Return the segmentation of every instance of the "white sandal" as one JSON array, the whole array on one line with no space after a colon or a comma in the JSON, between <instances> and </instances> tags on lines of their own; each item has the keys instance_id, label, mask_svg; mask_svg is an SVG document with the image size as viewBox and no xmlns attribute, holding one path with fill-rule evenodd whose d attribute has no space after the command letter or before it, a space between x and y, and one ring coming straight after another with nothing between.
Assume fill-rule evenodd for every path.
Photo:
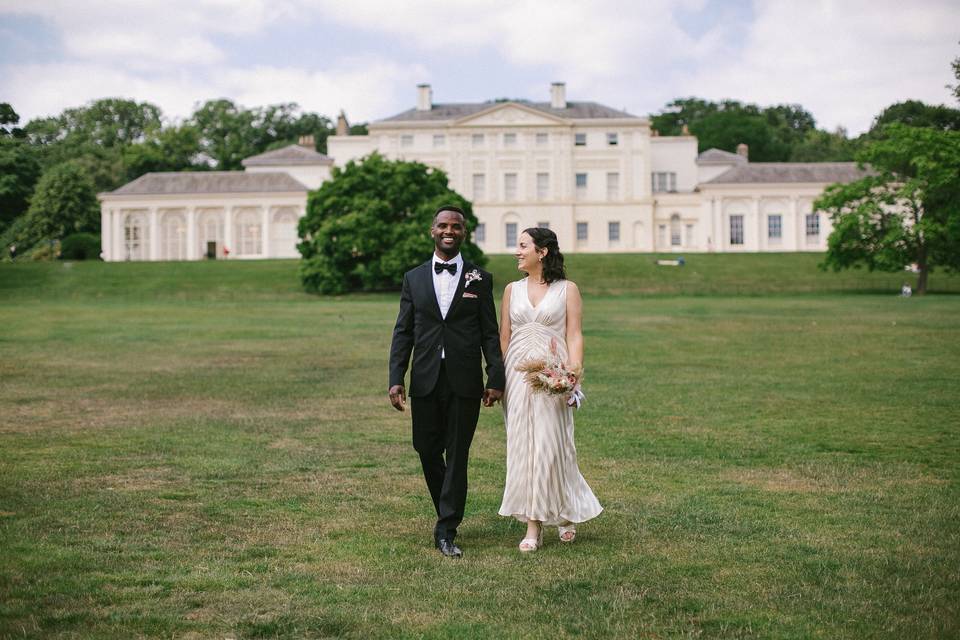
<instances>
[{"instance_id":1,"label":"white sandal","mask_svg":"<svg viewBox=\"0 0 960 640\"><path fill-rule=\"evenodd\" d=\"M576 528L574 524L571 524L567 526L559 526L558 529L559 538L562 543L566 543L568 544L574 542L576 535ZM563 537L568 535L570 537Z\"/></svg>"},{"instance_id":2,"label":"white sandal","mask_svg":"<svg viewBox=\"0 0 960 640\"><path fill-rule=\"evenodd\" d=\"M520 542L518 547L521 552L533 552L538 550L543 545L543 526L541 522L539 529L537 538L525 538Z\"/></svg>"}]
</instances>

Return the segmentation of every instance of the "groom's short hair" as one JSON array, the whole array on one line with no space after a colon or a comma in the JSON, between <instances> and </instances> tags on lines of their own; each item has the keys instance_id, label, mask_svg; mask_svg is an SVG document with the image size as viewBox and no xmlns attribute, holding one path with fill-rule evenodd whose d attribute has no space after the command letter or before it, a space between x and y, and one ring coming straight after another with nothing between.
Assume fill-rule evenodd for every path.
<instances>
[{"instance_id":1,"label":"groom's short hair","mask_svg":"<svg viewBox=\"0 0 960 640\"><path fill-rule=\"evenodd\" d=\"M435 213L431 226L435 226L438 216L443 212L454 212L459 214L465 220L465 215L464 211L460 208L456 206L452 205L443 205L438 208Z\"/></svg>"}]
</instances>

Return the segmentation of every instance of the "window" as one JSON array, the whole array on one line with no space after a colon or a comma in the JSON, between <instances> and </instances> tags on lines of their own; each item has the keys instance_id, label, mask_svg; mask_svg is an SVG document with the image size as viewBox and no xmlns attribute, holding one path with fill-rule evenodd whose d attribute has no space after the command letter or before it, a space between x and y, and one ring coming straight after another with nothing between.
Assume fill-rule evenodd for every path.
<instances>
[{"instance_id":1,"label":"window","mask_svg":"<svg viewBox=\"0 0 960 640\"><path fill-rule=\"evenodd\" d=\"M729 219L730 231L730 245L744 245L744 215L731 215Z\"/></svg>"},{"instance_id":2,"label":"window","mask_svg":"<svg viewBox=\"0 0 960 640\"><path fill-rule=\"evenodd\" d=\"M575 146L586 146L586 133L575 133Z\"/></svg>"},{"instance_id":3,"label":"window","mask_svg":"<svg viewBox=\"0 0 960 640\"><path fill-rule=\"evenodd\" d=\"M149 259L149 228L145 216L141 214L128 214L125 220L124 226L125 260L144 260Z\"/></svg>"},{"instance_id":4,"label":"window","mask_svg":"<svg viewBox=\"0 0 960 640\"><path fill-rule=\"evenodd\" d=\"M676 172L654 172L652 175L652 192L676 192Z\"/></svg>"},{"instance_id":5,"label":"window","mask_svg":"<svg viewBox=\"0 0 960 640\"><path fill-rule=\"evenodd\" d=\"M517 197L517 173L506 173L504 176L504 199L507 201L514 201Z\"/></svg>"},{"instance_id":6,"label":"window","mask_svg":"<svg viewBox=\"0 0 960 640\"><path fill-rule=\"evenodd\" d=\"M663 247L666 243L666 224L659 224L657 234L657 243L658 247Z\"/></svg>"},{"instance_id":7,"label":"window","mask_svg":"<svg viewBox=\"0 0 960 640\"><path fill-rule=\"evenodd\" d=\"M513 133L505 133L503 136L503 143L505 147L515 147L517 142L517 134Z\"/></svg>"},{"instance_id":8,"label":"window","mask_svg":"<svg viewBox=\"0 0 960 640\"><path fill-rule=\"evenodd\" d=\"M182 260L186 259L186 223L182 214L176 213L169 213L164 215L161 227L161 256L166 260Z\"/></svg>"},{"instance_id":9,"label":"window","mask_svg":"<svg viewBox=\"0 0 960 640\"><path fill-rule=\"evenodd\" d=\"M549 229L551 224L547 221L542 221L537 223L537 227L540 228Z\"/></svg>"},{"instance_id":10,"label":"window","mask_svg":"<svg viewBox=\"0 0 960 640\"><path fill-rule=\"evenodd\" d=\"M585 198L587 191L587 173L575 173L576 197L579 198Z\"/></svg>"},{"instance_id":11,"label":"window","mask_svg":"<svg viewBox=\"0 0 960 640\"><path fill-rule=\"evenodd\" d=\"M433 147L441 147L445 146L445 134L433 134Z\"/></svg>"},{"instance_id":12,"label":"window","mask_svg":"<svg viewBox=\"0 0 960 640\"><path fill-rule=\"evenodd\" d=\"M607 142L608 146L618 146L618 133L612 132L606 134Z\"/></svg>"},{"instance_id":13,"label":"window","mask_svg":"<svg viewBox=\"0 0 960 640\"><path fill-rule=\"evenodd\" d=\"M400 141L401 147L413 147L413 135L401 135Z\"/></svg>"},{"instance_id":14,"label":"window","mask_svg":"<svg viewBox=\"0 0 960 640\"><path fill-rule=\"evenodd\" d=\"M485 236L485 223L478 223L475 229L473 236L475 241L479 243L484 243L486 239Z\"/></svg>"},{"instance_id":15,"label":"window","mask_svg":"<svg viewBox=\"0 0 960 640\"><path fill-rule=\"evenodd\" d=\"M481 173L477 173L472 175L472 182L473 200L485 200L485 174Z\"/></svg>"},{"instance_id":16,"label":"window","mask_svg":"<svg viewBox=\"0 0 960 640\"><path fill-rule=\"evenodd\" d=\"M549 173L537 173L536 178L537 200L546 200L549 196Z\"/></svg>"},{"instance_id":17,"label":"window","mask_svg":"<svg viewBox=\"0 0 960 640\"><path fill-rule=\"evenodd\" d=\"M237 255L258 255L262 253L262 218L257 211L247 210L240 213L236 222Z\"/></svg>"},{"instance_id":18,"label":"window","mask_svg":"<svg viewBox=\"0 0 960 640\"><path fill-rule=\"evenodd\" d=\"M517 223L506 223L505 228L506 243L506 247L511 248L517 246Z\"/></svg>"},{"instance_id":19,"label":"window","mask_svg":"<svg viewBox=\"0 0 960 640\"><path fill-rule=\"evenodd\" d=\"M686 240L687 246L694 246L695 242L694 241L694 224L686 224Z\"/></svg>"},{"instance_id":20,"label":"window","mask_svg":"<svg viewBox=\"0 0 960 640\"><path fill-rule=\"evenodd\" d=\"M547 133L537 133L535 140L537 146L547 146L549 139L549 137Z\"/></svg>"},{"instance_id":21,"label":"window","mask_svg":"<svg viewBox=\"0 0 960 640\"><path fill-rule=\"evenodd\" d=\"M484 134L472 134L471 141L473 147L483 147L485 140Z\"/></svg>"},{"instance_id":22,"label":"window","mask_svg":"<svg viewBox=\"0 0 960 640\"><path fill-rule=\"evenodd\" d=\"M615 200L619 198L619 173L612 172L614 173L607 173L607 200Z\"/></svg>"},{"instance_id":23,"label":"window","mask_svg":"<svg viewBox=\"0 0 960 640\"><path fill-rule=\"evenodd\" d=\"M808 239L812 239L818 237L820 232L819 215L817 213L806 214L805 219L806 235Z\"/></svg>"},{"instance_id":24,"label":"window","mask_svg":"<svg viewBox=\"0 0 960 640\"><path fill-rule=\"evenodd\" d=\"M768 224L768 238L774 240L778 240L782 238L782 215L778 214L771 214L767 216Z\"/></svg>"},{"instance_id":25,"label":"window","mask_svg":"<svg viewBox=\"0 0 960 640\"><path fill-rule=\"evenodd\" d=\"M679 214L674 213L671 217L670 222L670 242L671 246L679 246L682 244L681 229L681 222Z\"/></svg>"},{"instance_id":26,"label":"window","mask_svg":"<svg viewBox=\"0 0 960 640\"><path fill-rule=\"evenodd\" d=\"M620 238L620 222L608 222L608 238L610 242L619 242Z\"/></svg>"},{"instance_id":27,"label":"window","mask_svg":"<svg viewBox=\"0 0 960 640\"><path fill-rule=\"evenodd\" d=\"M588 238L588 222L577 222L576 227L576 237L578 241L586 241Z\"/></svg>"}]
</instances>

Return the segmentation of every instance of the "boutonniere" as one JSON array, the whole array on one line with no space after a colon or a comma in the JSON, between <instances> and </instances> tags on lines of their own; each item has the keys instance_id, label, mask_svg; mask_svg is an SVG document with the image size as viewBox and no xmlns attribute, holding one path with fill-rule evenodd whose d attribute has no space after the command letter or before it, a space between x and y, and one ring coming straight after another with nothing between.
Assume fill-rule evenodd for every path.
<instances>
[{"instance_id":1,"label":"boutonniere","mask_svg":"<svg viewBox=\"0 0 960 640\"><path fill-rule=\"evenodd\" d=\"M482 277L480 273L477 269L473 269L472 271L465 273L465 288L469 286L473 281L481 281Z\"/></svg>"}]
</instances>

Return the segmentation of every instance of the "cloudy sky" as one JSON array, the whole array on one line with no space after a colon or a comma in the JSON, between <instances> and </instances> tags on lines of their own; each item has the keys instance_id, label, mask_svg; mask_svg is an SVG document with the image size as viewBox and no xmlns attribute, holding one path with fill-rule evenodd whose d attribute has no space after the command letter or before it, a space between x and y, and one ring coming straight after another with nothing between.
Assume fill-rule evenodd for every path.
<instances>
[{"instance_id":1,"label":"cloudy sky","mask_svg":"<svg viewBox=\"0 0 960 640\"><path fill-rule=\"evenodd\" d=\"M379 119L414 106L416 83L431 83L435 102L481 101L501 97L548 100L550 81L566 81L569 100L592 100L641 115L657 112L674 97L732 98L762 104L799 103L812 112L821 127L861 133L884 106L907 99L952 103L946 85L953 81L949 62L960 54L960 3L955 0L548 0L0 0L0 101L10 102L24 121L101 97L118 96L154 102L172 119L189 115L197 102L224 96L249 106L295 101L307 110L333 115L343 108L352 122Z\"/></svg>"}]
</instances>

